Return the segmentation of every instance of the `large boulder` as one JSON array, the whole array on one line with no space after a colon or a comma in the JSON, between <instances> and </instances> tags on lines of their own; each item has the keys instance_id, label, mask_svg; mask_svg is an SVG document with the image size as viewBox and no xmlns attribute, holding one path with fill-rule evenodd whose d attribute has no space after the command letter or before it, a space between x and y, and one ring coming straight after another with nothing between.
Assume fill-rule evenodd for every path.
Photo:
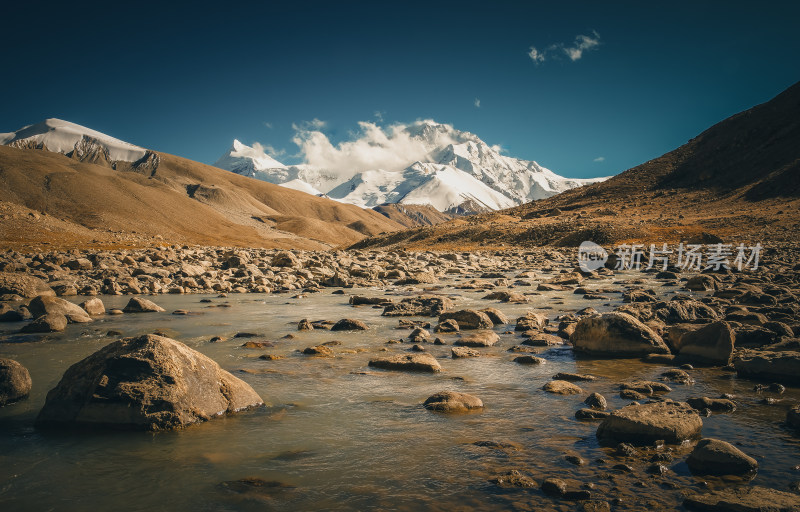
<instances>
[{"instance_id":1,"label":"large boulder","mask_svg":"<svg viewBox=\"0 0 800 512\"><path fill-rule=\"evenodd\" d=\"M32 387L32 381L29 373L26 368L15 360L0 358L0 407L27 397L30 392Z\"/></svg>"},{"instance_id":2,"label":"large boulder","mask_svg":"<svg viewBox=\"0 0 800 512\"><path fill-rule=\"evenodd\" d=\"M86 311L90 316L99 316L105 314L105 307L101 299L95 297L87 300L80 304L80 307Z\"/></svg>"},{"instance_id":3,"label":"large boulder","mask_svg":"<svg viewBox=\"0 0 800 512\"><path fill-rule=\"evenodd\" d=\"M773 380L784 382L800 382L800 352L794 351L780 351L776 352L770 351L744 350L737 353L733 360L733 364L738 374L742 376Z\"/></svg>"},{"instance_id":4,"label":"large boulder","mask_svg":"<svg viewBox=\"0 0 800 512\"><path fill-rule=\"evenodd\" d=\"M332 326L330 330L333 331L346 331L365 330L369 329L366 323L360 320L354 319L341 319Z\"/></svg>"},{"instance_id":5,"label":"large boulder","mask_svg":"<svg viewBox=\"0 0 800 512\"><path fill-rule=\"evenodd\" d=\"M213 360L177 341L154 335L144 335L133 338L125 338L112 343L72 366L66 371L58 385L48 393L46 402L37 419L38 425L86 425L145 430L162 430L173 429L262 405L264 401L249 385L224 370Z\"/></svg>"},{"instance_id":6,"label":"large boulder","mask_svg":"<svg viewBox=\"0 0 800 512\"><path fill-rule=\"evenodd\" d=\"M368 365L372 367L389 370L421 372L428 372L433 373L441 371L441 367L437 360L432 355L424 353L414 353L412 354L400 354L392 356L382 357L376 358L369 361Z\"/></svg>"},{"instance_id":7,"label":"large boulder","mask_svg":"<svg viewBox=\"0 0 800 512\"><path fill-rule=\"evenodd\" d=\"M55 292L42 279L22 273L4 272L0 272L0 295L18 295L25 298L30 298L42 295L54 296Z\"/></svg>"},{"instance_id":8,"label":"large boulder","mask_svg":"<svg viewBox=\"0 0 800 512\"><path fill-rule=\"evenodd\" d=\"M41 333L60 332L65 330L69 320L62 314L58 313L49 313L51 314L42 315L34 319L33 321L22 327L21 332L26 333Z\"/></svg>"},{"instance_id":9,"label":"large boulder","mask_svg":"<svg viewBox=\"0 0 800 512\"><path fill-rule=\"evenodd\" d=\"M38 296L31 300L28 308L34 318L46 315L62 315L66 317L70 323L87 323L93 321L84 309L77 305L64 299L52 296L43 295Z\"/></svg>"},{"instance_id":10,"label":"large boulder","mask_svg":"<svg viewBox=\"0 0 800 512\"><path fill-rule=\"evenodd\" d=\"M800 512L800 498L797 494L756 486L742 486L688 495L684 500L683 505L690 510L721 512Z\"/></svg>"},{"instance_id":11,"label":"large boulder","mask_svg":"<svg viewBox=\"0 0 800 512\"><path fill-rule=\"evenodd\" d=\"M444 391L435 394L426 399L423 405L426 409L439 412L450 413L467 412L472 410L481 409L484 407L483 403L480 398L469 394L451 391Z\"/></svg>"},{"instance_id":12,"label":"large boulder","mask_svg":"<svg viewBox=\"0 0 800 512\"><path fill-rule=\"evenodd\" d=\"M700 475L741 475L753 473L759 468L757 461L729 443L715 439L708 438L700 440L687 459L687 463L693 474Z\"/></svg>"},{"instance_id":13,"label":"large boulder","mask_svg":"<svg viewBox=\"0 0 800 512\"><path fill-rule=\"evenodd\" d=\"M723 365L728 365L733 355L735 339L735 334L728 322L718 320L696 330L687 332L682 335L678 343L679 347L679 354L681 358L703 363Z\"/></svg>"},{"instance_id":14,"label":"large boulder","mask_svg":"<svg viewBox=\"0 0 800 512\"><path fill-rule=\"evenodd\" d=\"M397 303L387 304L382 314L384 316L394 317L399 316L438 316L453 307L452 300L446 297L430 296L420 296L418 297L406 298Z\"/></svg>"},{"instance_id":15,"label":"large boulder","mask_svg":"<svg viewBox=\"0 0 800 512\"><path fill-rule=\"evenodd\" d=\"M151 301L140 297L132 297L122 311L126 313L136 313L159 312L164 312L164 309Z\"/></svg>"},{"instance_id":16,"label":"large boulder","mask_svg":"<svg viewBox=\"0 0 800 512\"><path fill-rule=\"evenodd\" d=\"M273 256L271 263L271 267L290 267L294 268L303 266L297 258L292 252L286 251L282 251Z\"/></svg>"},{"instance_id":17,"label":"large boulder","mask_svg":"<svg viewBox=\"0 0 800 512\"><path fill-rule=\"evenodd\" d=\"M613 412L600 424L597 430L597 437L603 440L641 444L650 444L658 440L662 440L668 443L678 444L687 439L699 437L702 427L702 420L695 410L687 404L678 402L666 401L635 405L629 405Z\"/></svg>"},{"instance_id":18,"label":"large boulder","mask_svg":"<svg viewBox=\"0 0 800 512\"><path fill-rule=\"evenodd\" d=\"M575 350L589 353L604 354L621 357L636 357L654 353L669 353L669 349L658 334L640 321L628 314L617 312L612 312L599 315L594 315L583 318L577 323L575 330L570 338Z\"/></svg>"},{"instance_id":19,"label":"large boulder","mask_svg":"<svg viewBox=\"0 0 800 512\"><path fill-rule=\"evenodd\" d=\"M447 312L440 315L439 320L440 323L446 320L451 319L455 320L460 328L461 329L490 329L493 327L493 323L486 313L477 310L465 309L452 312Z\"/></svg>"}]
</instances>

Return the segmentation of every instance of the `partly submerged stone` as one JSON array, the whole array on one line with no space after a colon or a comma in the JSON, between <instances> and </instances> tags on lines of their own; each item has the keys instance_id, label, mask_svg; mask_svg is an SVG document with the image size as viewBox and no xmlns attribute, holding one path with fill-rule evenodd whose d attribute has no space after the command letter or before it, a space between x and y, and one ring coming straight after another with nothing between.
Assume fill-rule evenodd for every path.
<instances>
[{"instance_id":1,"label":"partly submerged stone","mask_svg":"<svg viewBox=\"0 0 800 512\"><path fill-rule=\"evenodd\" d=\"M447 413L466 412L478 409L482 409L484 405L481 399L473 395L451 391L442 391L431 396L423 402L424 407L430 410Z\"/></svg>"},{"instance_id":2,"label":"partly submerged stone","mask_svg":"<svg viewBox=\"0 0 800 512\"><path fill-rule=\"evenodd\" d=\"M489 347L495 345L499 340L499 336L494 332L490 330L483 330L464 335L454 342L454 345L458 346L473 347Z\"/></svg>"},{"instance_id":3,"label":"partly submerged stone","mask_svg":"<svg viewBox=\"0 0 800 512\"><path fill-rule=\"evenodd\" d=\"M66 371L58 385L48 393L46 402L37 419L38 425L87 425L146 430L165 430L183 427L219 416L263 405L263 400L249 385L229 373L208 357L175 340L154 335L145 335L133 338L125 338L112 343L72 366Z\"/></svg>"},{"instance_id":4,"label":"partly submerged stone","mask_svg":"<svg viewBox=\"0 0 800 512\"><path fill-rule=\"evenodd\" d=\"M800 512L800 495L758 486L743 486L741 487L729 488L703 493L691 494L684 499L683 505L690 510L722 512Z\"/></svg>"},{"instance_id":5,"label":"partly submerged stone","mask_svg":"<svg viewBox=\"0 0 800 512\"><path fill-rule=\"evenodd\" d=\"M64 299L52 296L44 295L36 297L30 301L28 308L35 319L36 318L45 315L56 314L65 316L70 323L87 323L92 321L88 314L84 309L77 305Z\"/></svg>"},{"instance_id":6,"label":"partly submerged stone","mask_svg":"<svg viewBox=\"0 0 800 512\"><path fill-rule=\"evenodd\" d=\"M702 419L692 407L685 403L668 401L631 405L615 411L600 424L597 431L597 437L603 440L641 444L650 444L658 440L662 440L668 443L678 444L685 440L699 437L702 427Z\"/></svg>"},{"instance_id":7,"label":"partly submerged stone","mask_svg":"<svg viewBox=\"0 0 800 512\"><path fill-rule=\"evenodd\" d=\"M584 391L578 386L571 382L563 380L554 380L545 384L542 389L547 392L562 395L567 395L580 394Z\"/></svg>"},{"instance_id":8,"label":"partly submerged stone","mask_svg":"<svg viewBox=\"0 0 800 512\"><path fill-rule=\"evenodd\" d=\"M149 300L139 297L132 297L122 311L126 313L135 313L158 312L164 312L165 310L153 302Z\"/></svg>"},{"instance_id":9,"label":"partly submerged stone","mask_svg":"<svg viewBox=\"0 0 800 512\"><path fill-rule=\"evenodd\" d=\"M700 475L741 475L753 473L759 468L757 461L729 443L715 439L708 438L700 440L687 459L687 463L692 473Z\"/></svg>"},{"instance_id":10,"label":"partly submerged stone","mask_svg":"<svg viewBox=\"0 0 800 512\"><path fill-rule=\"evenodd\" d=\"M706 325L696 330L684 333L679 339L679 355L682 359L712 364L725 365L729 364L733 354L735 339L735 334L728 323L724 321L717 321Z\"/></svg>"},{"instance_id":11,"label":"partly submerged stone","mask_svg":"<svg viewBox=\"0 0 800 512\"><path fill-rule=\"evenodd\" d=\"M60 332L65 330L68 323L67 317L59 313L51 313L37 317L33 321L22 327L21 332L26 333L41 333Z\"/></svg>"},{"instance_id":12,"label":"partly submerged stone","mask_svg":"<svg viewBox=\"0 0 800 512\"><path fill-rule=\"evenodd\" d=\"M392 356L382 357L376 358L369 361L368 365L372 367L390 370L421 372L428 372L433 373L441 371L441 366L435 358L429 354L423 353L413 353L411 354L400 354Z\"/></svg>"},{"instance_id":13,"label":"partly submerged stone","mask_svg":"<svg viewBox=\"0 0 800 512\"><path fill-rule=\"evenodd\" d=\"M0 407L27 397L30 392L32 387L32 381L29 372L23 365L16 361L11 359L0 358Z\"/></svg>"},{"instance_id":14,"label":"partly submerged stone","mask_svg":"<svg viewBox=\"0 0 800 512\"><path fill-rule=\"evenodd\" d=\"M346 331L365 330L369 329L366 323L360 320L354 319L341 319L332 326L330 330L333 331Z\"/></svg>"},{"instance_id":15,"label":"partly submerged stone","mask_svg":"<svg viewBox=\"0 0 800 512\"><path fill-rule=\"evenodd\" d=\"M742 376L759 378L789 382L800 382L800 352L794 351L782 351L778 352L768 351L745 350L737 353L733 360L733 364L738 374Z\"/></svg>"},{"instance_id":16,"label":"partly submerged stone","mask_svg":"<svg viewBox=\"0 0 800 512\"><path fill-rule=\"evenodd\" d=\"M577 323L575 330L570 338L576 351L622 357L637 357L652 353L669 353L669 349L658 334L650 328L632 316L625 313L612 312L599 315L594 315L583 318Z\"/></svg>"},{"instance_id":17,"label":"partly submerged stone","mask_svg":"<svg viewBox=\"0 0 800 512\"><path fill-rule=\"evenodd\" d=\"M399 303L387 304L382 315L391 317L400 316L438 316L453 307L452 300L446 297L430 296L420 296L402 299Z\"/></svg>"},{"instance_id":18,"label":"partly submerged stone","mask_svg":"<svg viewBox=\"0 0 800 512\"><path fill-rule=\"evenodd\" d=\"M452 312L446 312L439 316L439 321L440 323L446 320L451 319L455 320L460 328L461 329L491 329L494 325L493 323L486 313L477 310L465 309Z\"/></svg>"}]
</instances>

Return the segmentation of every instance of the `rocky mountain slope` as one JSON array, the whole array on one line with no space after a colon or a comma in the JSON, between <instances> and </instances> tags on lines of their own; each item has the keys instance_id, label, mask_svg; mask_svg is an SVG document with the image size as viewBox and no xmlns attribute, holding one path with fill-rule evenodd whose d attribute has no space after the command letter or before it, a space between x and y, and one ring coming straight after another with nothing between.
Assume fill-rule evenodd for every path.
<instances>
[{"instance_id":1,"label":"rocky mountain slope","mask_svg":"<svg viewBox=\"0 0 800 512\"><path fill-rule=\"evenodd\" d=\"M0 147L0 240L4 247L80 247L90 244L102 246L139 246L169 243L233 246L322 249L354 242L368 235L401 229L402 225L379 213L262 182L176 156L147 150L71 123L58 120L49 120L0 137L8 145Z\"/></svg>"},{"instance_id":2,"label":"rocky mountain slope","mask_svg":"<svg viewBox=\"0 0 800 512\"><path fill-rule=\"evenodd\" d=\"M408 140L407 154L397 154L396 168L382 168L359 170L331 170L322 165L283 165L255 147L248 147L235 140L232 148L214 165L230 171L315 194L323 194L342 202L368 207L387 203L424 205L428 204L442 212L457 214L492 211L552 196L566 190L606 179L569 179L558 175L536 163L501 155L499 148L489 146L474 134L457 130L451 126L430 121L420 121L404 127L401 135ZM420 148L425 155L418 159ZM386 147L393 139L387 137Z\"/></svg>"},{"instance_id":3,"label":"rocky mountain slope","mask_svg":"<svg viewBox=\"0 0 800 512\"><path fill-rule=\"evenodd\" d=\"M628 242L660 243L687 240L712 240L720 237L727 241L793 241L800 226L800 86L799 82L769 101L722 121L673 151L626 171L603 182L566 191L553 197L501 211L453 221L434 227L419 228L396 234L388 234L358 242L357 247L477 248L543 245L576 246L586 239L605 244Z\"/></svg>"}]
</instances>

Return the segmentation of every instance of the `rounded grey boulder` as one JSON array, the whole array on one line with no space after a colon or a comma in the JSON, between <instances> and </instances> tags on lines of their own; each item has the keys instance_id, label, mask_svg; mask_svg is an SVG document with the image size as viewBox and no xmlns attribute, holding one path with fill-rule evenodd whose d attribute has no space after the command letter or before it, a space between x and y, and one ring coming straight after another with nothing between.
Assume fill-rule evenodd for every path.
<instances>
[{"instance_id":1,"label":"rounded grey boulder","mask_svg":"<svg viewBox=\"0 0 800 512\"><path fill-rule=\"evenodd\" d=\"M37 419L37 425L88 425L143 430L170 430L262 405L264 401L249 385L224 370L213 360L177 341L154 335L145 335L133 338L125 338L112 343L72 366L66 371L58 385L48 393L46 402Z\"/></svg>"},{"instance_id":2,"label":"rounded grey boulder","mask_svg":"<svg viewBox=\"0 0 800 512\"><path fill-rule=\"evenodd\" d=\"M425 408L434 411L448 413L467 412L473 410L484 408L483 402L477 397L469 394L451 391L443 391L430 396L423 404Z\"/></svg>"},{"instance_id":3,"label":"rounded grey boulder","mask_svg":"<svg viewBox=\"0 0 800 512\"><path fill-rule=\"evenodd\" d=\"M688 439L699 437L703 424L701 418L693 408L686 403L666 401L634 405L630 405L611 413L599 426L597 432L597 437L604 440L637 444L649 444L659 440L663 440L668 443L677 444Z\"/></svg>"},{"instance_id":4,"label":"rounded grey boulder","mask_svg":"<svg viewBox=\"0 0 800 512\"><path fill-rule=\"evenodd\" d=\"M576 351L605 354L623 357L636 357L654 353L668 354L669 350L662 338L649 327L629 314L618 312L611 312L600 315L593 315L580 320L570 338Z\"/></svg>"},{"instance_id":5,"label":"rounded grey boulder","mask_svg":"<svg viewBox=\"0 0 800 512\"><path fill-rule=\"evenodd\" d=\"M700 440L687 459L687 465L694 474L727 475L741 475L755 472L758 467L757 461L729 443L715 439L708 438Z\"/></svg>"},{"instance_id":6,"label":"rounded grey boulder","mask_svg":"<svg viewBox=\"0 0 800 512\"><path fill-rule=\"evenodd\" d=\"M32 386L32 381L29 373L27 369L15 360L0 358L0 407L26 397L30 393Z\"/></svg>"}]
</instances>

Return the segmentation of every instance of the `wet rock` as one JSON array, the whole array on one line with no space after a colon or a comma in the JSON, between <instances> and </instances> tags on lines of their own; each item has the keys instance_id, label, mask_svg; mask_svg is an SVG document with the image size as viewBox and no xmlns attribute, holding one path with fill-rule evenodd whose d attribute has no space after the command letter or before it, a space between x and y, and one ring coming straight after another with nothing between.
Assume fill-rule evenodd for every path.
<instances>
[{"instance_id":1,"label":"wet rock","mask_svg":"<svg viewBox=\"0 0 800 512\"><path fill-rule=\"evenodd\" d=\"M412 354L402 354L391 356L375 358L369 361L368 366L377 368L391 370L419 372L428 372L433 373L441 371L441 367L437 360L429 354L423 353L416 353Z\"/></svg>"},{"instance_id":2,"label":"wet rock","mask_svg":"<svg viewBox=\"0 0 800 512\"><path fill-rule=\"evenodd\" d=\"M800 498L797 494L775 490L759 486L744 486L711 491L706 493L691 494L684 499L683 505L690 510L717 512L800 512Z\"/></svg>"},{"instance_id":3,"label":"wet rock","mask_svg":"<svg viewBox=\"0 0 800 512\"><path fill-rule=\"evenodd\" d=\"M77 305L61 298L50 296L36 296L30 303L28 307L34 318L46 315L64 315L70 323L87 323L92 321L87 312Z\"/></svg>"},{"instance_id":4,"label":"wet rock","mask_svg":"<svg viewBox=\"0 0 800 512\"><path fill-rule=\"evenodd\" d=\"M800 382L800 352L788 351L777 352L748 350L740 351L734 358L733 364L738 374L742 376L777 380L785 382Z\"/></svg>"},{"instance_id":5,"label":"wet rock","mask_svg":"<svg viewBox=\"0 0 800 512\"><path fill-rule=\"evenodd\" d=\"M519 364L531 365L533 364L538 365L543 364L547 361L545 359L531 355L524 355L516 357L513 361Z\"/></svg>"},{"instance_id":6,"label":"wet rock","mask_svg":"<svg viewBox=\"0 0 800 512\"><path fill-rule=\"evenodd\" d=\"M218 486L222 489L239 494L258 496L262 498L268 498L296 487L277 481L270 481L254 477L250 477L237 480L221 482Z\"/></svg>"},{"instance_id":7,"label":"wet rock","mask_svg":"<svg viewBox=\"0 0 800 512\"><path fill-rule=\"evenodd\" d=\"M687 459L687 463L692 473L699 475L741 475L755 472L758 467L757 461L729 443L715 439L707 438L700 440Z\"/></svg>"},{"instance_id":8,"label":"wet rock","mask_svg":"<svg viewBox=\"0 0 800 512\"><path fill-rule=\"evenodd\" d=\"M717 287L717 281L709 275L702 274L700 275L694 276L688 279L685 286L688 290L697 291L702 291L715 290Z\"/></svg>"},{"instance_id":9,"label":"wet rock","mask_svg":"<svg viewBox=\"0 0 800 512\"><path fill-rule=\"evenodd\" d=\"M677 402L666 401L636 405L630 405L614 412L599 425L597 435L601 440L622 441L640 444L651 444L656 441L663 440L668 443L677 444L685 440L698 437L702 428L702 419L688 404Z\"/></svg>"},{"instance_id":10,"label":"wet rock","mask_svg":"<svg viewBox=\"0 0 800 512\"><path fill-rule=\"evenodd\" d=\"M515 292L501 291L497 291L483 297L481 299L488 300L497 300L502 302L511 303L527 303L528 299L525 295ZM507 323L506 321L501 323Z\"/></svg>"},{"instance_id":11,"label":"wet rock","mask_svg":"<svg viewBox=\"0 0 800 512\"><path fill-rule=\"evenodd\" d=\"M14 322L21 321L25 318L19 311L6 304L0 302L0 322Z\"/></svg>"},{"instance_id":12,"label":"wet rock","mask_svg":"<svg viewBox=\"0 0 800 512\"><path fill-rule=\"evenodd\" d=\"M159 312L163 312L166 310L151 301L140 297L132 297L123 309L123 313L140 313Z\"/></svg>"},{"instance_id":13,"label":"wet rock","mask_svg":"<svg viewBox=\"0 0 800 512\"><path fill-rule=\"evenodd\" d=\"M517 332L535 331L542 330L549 322L548 318L544 315L539 313L529 312L524 316L518 318L516 323L515 330Z\"/></svg>"},{"instance_id":14,"label":"wet rock","mask_svg":"<svg viewBox=\"0 0 800 512\"><path fill-rule=\"evenodd\" d=\"M335 357L333 352L328 346L324 345L318 345L305 348L302 352L305 356L306 355L321 357Z\"/></svg>"},{"instance_id":15,"label":"wet rock","mask_svg":"<svg viewBox=\"0 0 800 512\"><path fill-rule=\"evenodd\" d=\"M374 297L354 296L356 295L349 297L349 304L356 306L361 305L380 305L385 306L393 303L393 300L383 297Z\"/></svg>"},{"instance_id":16,"label":"wet rock","mask_svg":"<svg viewBox=\"0 0 800 512\"><path fill-rule=\"evenodd\" d=\"M545 384L542 389L547 392L562 395L567 395L580 394L584 391L580 387L571 382L560 380L554 380Z\"/></svg>"},{"instance_id":17,"label":"wet rock","mask_svg":"<svg viewBox=\"0 0 800 512\"><path fill-rule=\"evenodd\" d=\"M16 295L25 298L30 298L38 296L54 296L55 292L42 280L36 277L21 273L7 272L0 272L0 295Z\"/></svg>"},{"instance_id":18,"label":"wet rock","mask_svg":"<svg viewBox=\"0 0 800 512\"><path fill-rule=\"evenodd\" d=\"M459 328L458 323L452 319L448 319L438 324L434 330L434 332L439 333L446 333L459 332Z\"/></svg>"},{"instance_id":19,"label":"wet rock","mask_svg":"<svg viewBox=\"0 0 800 512\"><path fill-rule=\"evenodd\" d=\"M786 421L788 425L796 429L800 430L800 405L797 405L788 410L787 413Z\"/></svg>"},{"instance_id":20,"label":"wet rock","mask_svg":"<svg viewBox=\"0 0 800 512\"><path fill-rule=\"evenodd\" d=\"M607 401L604 396L599 393L595 392L587 397L584 401L584 403L593 409L601 410L605 410L607 407Z\"/></svg>"},{"instance_id":21,"label":"wet rock","mask_svg":"<svg viewBox=\"0 0 800 512\"><path fill-rule=\"evenodd\" d=\"M553 335L536 331L527 331L523 334L527 337L522 343L524 345L538 347L560 346L564 344L564 340L558 336Z\"/></svg>"},{"instance_id":22,"label":"wet rock","mask_svg":"<svg viewBox=\"0 0 800 512\"><path fill-rule=\"evenodd\" d=\"M247 341L241 345L242 348L253 349L260 349L274 347L274 343L267 341Z\"/></svg>"},{"instance_id":23,"label":"wet rock","mask_svg":"<svg viewBox=\"0 0 800 512\"><path fill-rule=\"evenodd\" d=\"M297 330L300 331L314 330L314 327L311 322L307 319L302 319L298 324Z\"/></svg>"},{"instance_id":24,"label":"wet rock","mask_svg":"<svg viewBox=\"0 0 800 512\"><path fill-rule=\"evenodd\" d=\"M23 365L16 361L11 359L0 358L0 407L20 400L28 396L32 387L32 381L29 372Z\"/></svg>"},{"instance_id":25,"label":"wet rock","mask_svg":"<svg viewBox=\"0 0 800 512\"><path fill-rule=\"evenodd\" d=\"M417 327L412 330L408 337L408 341L412 343L421 343L429 341L430 332L420 327Z\"/></svg>"},{"instance_id":26,"label":"wet rock","mask_svg":"<svg viewBox=\"0 0 800 512\"><path fill-rule=\"evenodd\" d=\"M726 365L730 363L734 351L735 335L729 323L724 321L717 321L709 324L697 330L684 333L680 339L679 355L681 359L713 364Z\"/></svg>"},{"instance_id":27,"label":"wet rock","mask_svg":"<svg viewBox=\"0 0 800 512\"><path fill-rule=\"evenodd\" d=\"M333 325L330 329L332 331L345 331L366 330L370 328L363 321L355 319L341 319Z\"/></svg>"},{"instance_id":28,"label":"wet rock","mask_svg":"<svg viewBox=\"0 0 800 512\"><path fill-rule=\"evenodd\" d=\"M584 512L611 512L611 506L608 501L598 500L589 500L581 504L579 511Z\"/></svg>"},{"instance_id":29,"label":"wet rock","mask_svg":"<svg viewBox=\"0 0 800 512\"><path fill-rule=\"evenodd\" d=\"M509 321L506 315L499 310L495 308L485 308L480 311L486 314L492 322L493 324L498 325L508 324Z\"/></svg>"},{"instance_id":30,"label":"wet rock","mask_svg":"<svg viewBox=\"0 0 800 512\"><path fill-rule=\"evenodd\" d=\"M20 331L24 333L39 333L60 332L65 330L69 320L62 314L58 313L50 313L36 318L30 323L24 326Z\"/></svg>"},{"instance_id":31,"label":"wet rock","mask_svg":"<svg viewBox=\"0 0 800 512\"><path fill-rule=\"evenodd\" d=\"M651 381L631 381L633 382L623 383L620 385L620 389L625 390L633 390L646 396L650 396L656 393L667 393L673 391L666 383Z\"/></svg>"},{"instance_id":32,"label":"wet rock","mask_svg":"<svg viewBox=\"0 0 800 512\"><path fill-rule=\"evenodd\" d=\"M585 374L581 374L564 372L560 372L551 377L555 380L564 380L572 382L585 381L595 381L596 377L591 375Z\"/></svg>"},{"instance_id":33,"label":"wet rock","mask_svg":"<svg viewBox=\"0 0 800 512\"><path fill-rule=\"evenodd\" d=\"M533 488L537 487L536 481L516 470L512 470L491 480L492 483L500 487L507 488Z\"/></svg>"},{"instance_id":34,"label":"wet rock","mask_svg":"<svg viewBox=\"0 0 800 512\"><path fill-rule=\"evenodd\" d=\"M660 336L651 329L635 318L625 313L613 312L583 318L579 321L570 339L576 351L627 357L640 356L651 353L670 353Z\"/></svg>"},{"instance_id":35,"label":"wet rock","mask_svg":"<svg viewBox=\"0 0 800 512\"><path fill-rule=\"evenodd\" d=\"M103 303L101 299L97 298L92 298L87 300L80 304L80 307L84 310L91 316L99 316L105 314L105 308Z\"/></svg>"},{"instance_id":36,"label":"wet rock","mask_svg":"<svg viewBox=\"0 0 800 512\"><path fill-rule=\"evenodd\" d=\"M125 338L110 344L69 368L57 386L48 393L46 402L37 419L38 425L89 425L148 430L162 430L178 428L227 414L262 405L263 401L249 385L220 368L216 362L175 340L153 335L145 335L134 338Z\"/></svg>"},{"instance_id":37,"label":"wet rock","mask_svg":"<svg viewBox=\"0 0 800 512\"><path fill-rule=\"evenodd\" d=\"M671 369L664 372L661 375L664 379L681 384L694 384L694 380L685 370L674 368L676 369Z\"/></svg>"},{"instance_id":38,"label":"wet rock","mask_svg":"<svg viewBox=\"0 0 800 512\"><path fill-rule=\"evenodd\" d=\"M486 313L476 310L466 309L450 312L446 312L439 316L439 323L443 322L444 320L453 319L458 323L460 329L491 329L494 325Z\"/></svg>"},{"instance_id":39,"label":"wet rock","mask_svg":"<svg viewBox=\"0 0 800 512\"><path fill-rule=\"evenodd\" d=\"M454 359L461 358L480 357L482 354L478 351L470 348L464 347L453 347L451 350L451 357Z\"/></svg>"},{"instance_id":40,"label":"wet rock","mask_svg":"<svg viewBox=\"0 0 800 512\"><path fill-rule=\"evenodd\" d=\"M438 316L453 308L453 302L448 297L428 296L421 296L419 297L405 298L398 303L388 304L381 315L390 317L401 316Z\"/></svg>"},{"instance_id":41,"label":"wet rock","mask_svg":"<svg viewBox=\"0 0 800 512\"><path fill-rule=\"evenodd\" d=\"M548 495L557 497L561 497L565 495L567 491L567 483L563 480L555 478L548 478L543 481L541 488L544 493Z\"/></svg>"},{"instance_id":42,"label":"wet rock","mask_svg":"<svg viewBox=\"0 0 800 512\"><path fill-rule=\"evenodd\" d=\"M423 405L426 409L439 412L448 413L453 413L466 412L484 408L483 402L478 397L469 394L451 391L444 391L435 394L426 399Z\"/></svg>"},{"instance_id":43,"label":"wet rock","mask_svg":"<svg viewBox=\"0 0 800 512\"><path fill-rule=\"evenodd\" d=\"M708 397L701 397L699 398L688 398L686 401L691 407L699 411L707 409L714 412L734 412L736 409L736 404L732 401L728 399L720 398L713 399Z\"/></svg>"},{"instance_id":44,"label":"wet rock","mask_svg":"<svg viewBox=\"0 0 800 512\"><path fill-rule=\"evenodd\" d=\"M588 408L584 408L579 410L575 412L575 417L580 420L600 420L604 419L610 415L610 413L606 411L602 411Z\"/></svg>"},{"instance_id":45,"label":"wet rock","mask_svg":"<svg viewBox=\"0 0 800 512\"><path fill-rule=\"evenodd\" d=\"M454 345L458 346L473 347L489 347L494 345L499 341L499 337L495 332L488 330L483 330L464 335L454 342Z\"/></svg>"}]
</instances>

